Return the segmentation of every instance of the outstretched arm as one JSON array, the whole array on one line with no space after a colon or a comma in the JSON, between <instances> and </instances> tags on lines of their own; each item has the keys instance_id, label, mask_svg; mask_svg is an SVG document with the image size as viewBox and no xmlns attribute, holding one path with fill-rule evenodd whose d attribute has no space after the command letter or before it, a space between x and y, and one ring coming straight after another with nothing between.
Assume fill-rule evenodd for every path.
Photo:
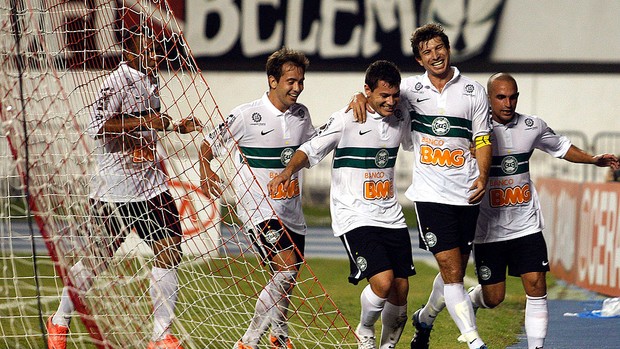
<instances>
[{"instance_id":1,"label":"outstretched arm","mask_svg":"<svg viewBox=\"0 0 620 349\"><path fill-rule=\"evenodd\" d=\"M267 185L269 191L269 195L273 197L279 192L279 188L284 192L286 192L291 182L292 175L300 170L305 167L309 167L309 160L307 155L303 151L297 150L283 171L278 175L271 180Z\"/></svg>"},{"instance_id":2,"label":"outstretched arm","mask_svg":"<svg viewBox=\"0 0 620 349\"><path fill-rule=\"evenodd\" d=\"M592 164L599 167L610 167L617 170L620 166L619 159L615 155L607 153L603 154L596 155L592 155L573 145L571 145L569 149L563 158L570 162L577 163Z\"/></svg>"}]
</instances>

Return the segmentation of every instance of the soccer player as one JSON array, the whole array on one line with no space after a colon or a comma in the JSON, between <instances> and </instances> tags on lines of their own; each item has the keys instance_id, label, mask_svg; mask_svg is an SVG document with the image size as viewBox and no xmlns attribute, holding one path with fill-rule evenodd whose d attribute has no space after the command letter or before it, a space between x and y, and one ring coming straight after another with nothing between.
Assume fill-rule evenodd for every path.
<instances>
[{"instance_id":1,"label":"soccer player","mask_svg":"<svg viewBox=\"0 0 620 349\"><path fill-rule=\"evenodd\" d=\"M234 161L237 172L233 183L241 198L237 208L237 214L244 222L249 221L253 226L249 232L261 256L271 269L272 276L259 295L253 317L244 335L234 346L235 349L245 349L256 348L263 335L271 325L270 343L273 348L293 348L288 336L287 315L290 295L295 284L299 264L303 257L305 243L306 225L301 206L302 176L294 176L290 190L273 193L265 200L268 181L284 168L297 148L316 134L307 108L296 101L304 89L305 75L309 62L303 53L283 47L269 56L266 65L269 91L259 99L236 107L223 124L208 134L201 147L201 187L206 195L219 197L221 193L221 178L211 169L210 161L225 150L235 147Z\"/></svg>"},{"instance_id":2,"label":"soccer player","mask_svg":"<svg viewBox=\"0 0 620 349\"><path fill-rule=\"evenodd\" d=\"M519 94L516 80L508 73L496 73L489 78L487 86L492 113L493 131L491 137L493 155L491 164L489 189L481 204L474 244L474 253L479 284L469 293L475 307L494 308L504 300L506 287L506 269L511 276L520 277L526 294L525 325L529 349L543 348L548 322L546 274L549 269L546 244L542 233L543 223L539 200L529 172L529 159L535 149L539 149L553 156L575 163L592 164L601 167L619 168L618 158L611 154L591 155L571 144L565 136L558 135L541 119L535 116L517 113L516 108Z\"/></svg>"},{"instance_id":3,"label":"soccer player","mask_svg":"<svg viewBox=\"0 0 620 349\"><path fill-rule=\"evenodd\" d=\"M412 183L405 195L414 202L417 215L420 238L420 247L433 253L440 271L434 281L432 290L426 305L415 312L412 318L416 331L411 343L411 349L428 348L432 326L437 314L445 307L467 342L470 349L487 347L478 333L472 304L464 287L463 281L474 237L480 201L485 193L491 159L489 105L484 87L475 81L462 75L458 69L450 65L450 42L442 27L436 24L428 24L415 30L410 41L416 62L426 70L424 74L403 79L401 86L401 97L411 116L414 148L414 162ZM357 94L349 105L356 113L356 119L363 121L367 110L364 97ZM476 159L470 150L472 143L476 150Z\"/></svg>"},{"instance_id":4,"label":"soccer player","mask_svg":"<svg viewBox=\"0 0 620 349\"><path fill-rule=\"evenodd\" d=\"M383 326L380 349L394 348L400 337L407 318L407 296L409 288L408 277L415 274L411 251L410 238L401 207L397 200L394 182L394 166L400 144L405 149L411 150L410 121L405 109L398 106L400 95L399 85L401 80L399 69L389 61L376 61L367 68L364 89L369 105L377 112L369 116L365 125L354 121L353 113L342 110L334 113L316 137L300 146L285 169L269 183L269 193L277 193L293 185L295 174L304 167L314 166L334 149L330 198L330 208L334 235L340 237L349 256L351 273L348 281L356 285L361 279L367 279L369 283L361 293L361 318L356 330L360 349L376 349L375 324L380 316Z\"/></svg>"},{"instance_id":5,"label":"soccer player","mask_svg":"<svg viewBox=\"0 0 620 349\"><path fill-rule=\"evenodd\" d=\"M93 262L92 258L80 260L69 270L76 287L82 295L92 286L94 277L106 269L106 261L120 246L128 232L133 228L154 252L150 292L153 305L153 333L148 348L153 349L182 348L178 340L170 331L178 290L177 267L182 257L180 245L182 234L178 212L167 185L167 177L161 169L156 148L158 140L157 131L172 129L184 133L190 132L200 127L192 118L183 119L179 124L172 126L170 117L160 112L154 45L151 32L147 27L135 26L123 31L126 47L124 60L104 81L92 110L88 132L95 139L97 170L93 177L90 191L92 219L102 233L96 235L99 251L105 258L103 262ZM71 316L75 307L70 297L69 290L65 285L57 312L47 321L48 337L48 349L65 349Z\"/></svg>"}]
</instances>

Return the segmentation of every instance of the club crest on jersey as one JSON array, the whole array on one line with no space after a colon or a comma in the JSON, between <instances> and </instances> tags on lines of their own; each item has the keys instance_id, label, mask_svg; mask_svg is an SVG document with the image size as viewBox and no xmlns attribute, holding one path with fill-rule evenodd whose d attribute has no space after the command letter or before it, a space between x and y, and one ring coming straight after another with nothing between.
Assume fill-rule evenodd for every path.
<instances>
[{"instance_id":1,"label":"club crest on jersey","mask_svg":"<svg viewBox=\"0 0 620 349\"><path fill-rule=\"evenodd\" d=\"M437 238L435 234L431 232L427 232L426 234L425 232L424 239L425 241L429 248L430 247L434 247L437 243Z\"/></svg>"},{"instance_id":2,"label":"club crest on jersey","mask_svg":"<svg viewBox=\"0 0 620 349\"><path fill-rule=\"evenodd\" d=\"M291 148L286 148L282 150L280 158L282 164L285 166L288 164L292 157L294 153L294 150Z\"/></svg>"},{"instance_id":3,"label":"club crest on jersey","mask_svg":"<svg viewBox=\"0 0 620 349\"><path fill-rule=\"evenodd\" d=\"M474 91L475 90L474 85L470 84L467 84L465 87L465 92L468 94L472 94Z\"/></svg>"},{"instance_id":4,"label":"club crest on jersey","mask_svg":"<svg viewBox=\"0 0 620 349\"><path fill-rule=\"evenodd\" d=\"M367 268L367 261L364 257L360 256L356 258L356 265L357 265L359 270L361 271L365 271Z\"/></svg>"},{"instance_id":5,"label":"club crest on jersey","mask_svg":"<svg viewBox=\"0 0 620 349\"><path fill-rule=\"evenodd\" d=\"M304 119L305 117L305 113L304 109L300 108L298 111L298 116L299 114L300 119Z\"/></svg>"},{"instance_id":6,"label":"club crest on jersey","mask_svg":"<svg viewBox=\"0 0 620 349\"><path fill-rule=\"evenodd\" d=\"M443 117L438 117L433 120L432 125L432 130L435 135L441 136L445 135L449 132L451 127L450 123L447 118Z\"/></svg>"},{"instance_id":7,"label":"club crest on jersey","mask_svg":"<svg viewBox=\"0 0 620 349\"><path fill-rule=\"evenodd\" d=\"M259 123L262 119L262 117L260 113L256 112L254 113L253 113L251 117L253 122Z\"/></svg>"},{"instance_id":8,"label":"club crest on jersey","mask_svg":"<svg viewBox=\"0 0 620 349\"><path fill-rule=\"evenodd\" d=\"M501 164L502 171L506 174L510 175L516 173L519 165L517 159L513 156L508 156L504 158L503 157Z\"/></svg>"},{"instance_id":9,"label":"club crest on jersey","mask_svg":"<svg viewBox=\"0 0 620 349\"><path fill-rule=\"evenodd\" d=\"M534 122L531 118L526 118L525 122L526 126L531 127L533 126Z\"/></svg>"},{"instance_id":10,"label":"club crest on jersey","mask_svg":"<svg viewBox=\"0 0 620 349\"><path fill-rule=\"evenodd\" d=\"M377 152L377 153L375 157L375 165L379 168L383 168L388 165L389 158L389 154L387 150L386 149L382 149Z\"/></svg>"},{"instance_id":11,"label":"club crest on jersey","mask_svg":"<svg viewBox=\"0 0 620 349\"><path fill-rule=\"evenodd\" d=\"M418 81L415 85L415 87L414 87L416 91L418 91L422 89L423 88L423 84L419 82Z\"/></svg>"},{"instance_id":12,"label":"club crest on jersey","mask_svg":"<svg viewBox=\"0 0 620 349\"><path fill-rule=\"evenodd\" d=\"M402 111L400 110L402 109L397 109L394 111L394 115L397 121L400 122L404 120Z\"/></svg>"},{"instance_id":13,"label":"club crest on jersey","mask_svg":"<svg viewBox=\"0 0 620 349\"><path fill-rule=\"evenodd\" d=\"M491 277L491 269L486 266L480 266L482 267L478 268L478 276L479 276L481 280L489 280Z\"/></svg>"},{"instance_id":14,"label":"club crest on jersey","mask_svg":"<svg viewBox=\"0 0 620 349\"><path fill-rule=\"evenodd\" d=\"M278 241L281 234L279 230L275 230L271 229L263 233L266 241L271 244L274 244Z\"/></svg>"}]
</instances>

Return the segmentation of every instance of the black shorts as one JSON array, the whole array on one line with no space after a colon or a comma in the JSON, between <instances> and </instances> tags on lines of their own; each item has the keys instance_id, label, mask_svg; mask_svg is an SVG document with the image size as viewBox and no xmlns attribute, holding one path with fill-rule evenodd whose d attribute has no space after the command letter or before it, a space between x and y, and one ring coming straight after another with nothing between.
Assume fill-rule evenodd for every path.
<instances>
[{"instance_id":1,"label":"black shorts","mask_svg":"<svg viewBox=\"0 0 620 349\"><path fill-rule=\"evenodd\" d=\"M257 225L256 230L249 230L249 235L257 251L263 260L260 262L271 261L276 254L289 250L294 250L294 246L298 247L295 251L298 261L303 260L305 245L305 236L294 232L287 228L282 226L279 220L273 219L263 222Z\"/></svg>"},{"instance_id":2,"label":"black shorts","mask_svg":"<svg viewBox=\"0 0 620 349\"><path fill-rule=\"evenodd\" d=\"M182 230L176 205L170 193L166 191L155 197L145 201L131 202L107 202L91 200L91 215L96 226L100 228L95 236L105 239L105 244L114 251L120 246L131 229L135 229L138 236L150 245L154 242L169 237L182 236Z\"/></svg>"},{"instance_id":3,"label":"black shorts","mask_svg":"<svg viewBox=\"0 0 620 349\"><path fill-rule=\"evenodd\" d=\"M413 262L411 244L408 228L393 229L378 227L363 226L352 230L339 237L343 243L349 258L350 264L350 275L348 278L350 283L357 285L360 280L369 278L381 272L388 270L392 270L396 278L406 278L416 274L415 268Z\"/></svg>"},{"instance_id":4,"label":"black shorts","mask_svg":"<svg viewBox=\"0 0 620 349\"><path fill-rule=\"evenodd\" d=\"M474 249L474 256L477 276L480 284L487 285L499 283L506 280L506 269L510 276L520 277L523 274L531 272L546 272L550 270L547 252L547 247L542 232L540 232L515 239L504 241L479 244L475 244Z\"/></svg>"},{"instance_id":5,"label":"black shorts","mask_svg":"<svg viewBox=\"0 0 620 349\"><path fill-rule=\"evenodd\" d=\"M471 252L479 210L479 205L467 206L462 206L425 202L416 202L414 205L417 215L419 236L419 244L420 248L431 251L433 254L459 247L462 254Z\"/></svg>"}]
</instances>

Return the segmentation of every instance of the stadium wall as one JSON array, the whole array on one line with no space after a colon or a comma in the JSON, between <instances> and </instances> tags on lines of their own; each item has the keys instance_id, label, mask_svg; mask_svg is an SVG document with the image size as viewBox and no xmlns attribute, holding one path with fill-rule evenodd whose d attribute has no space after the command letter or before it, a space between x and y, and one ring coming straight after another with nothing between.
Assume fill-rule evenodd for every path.
<instances>
[{"instance_id":1,"label":"stadium wall","mask_svg":"<svg viewBox=\"0 0 620 349\"><path fill-rule=\"evenodd\" d=\"M579 183L545 178L537 181L537 188L542 204L546 227L544 233L548 246L551 271L557 277L580 287L614 297L620 296L620 183Z\"/></svg>"}]
</instances>

